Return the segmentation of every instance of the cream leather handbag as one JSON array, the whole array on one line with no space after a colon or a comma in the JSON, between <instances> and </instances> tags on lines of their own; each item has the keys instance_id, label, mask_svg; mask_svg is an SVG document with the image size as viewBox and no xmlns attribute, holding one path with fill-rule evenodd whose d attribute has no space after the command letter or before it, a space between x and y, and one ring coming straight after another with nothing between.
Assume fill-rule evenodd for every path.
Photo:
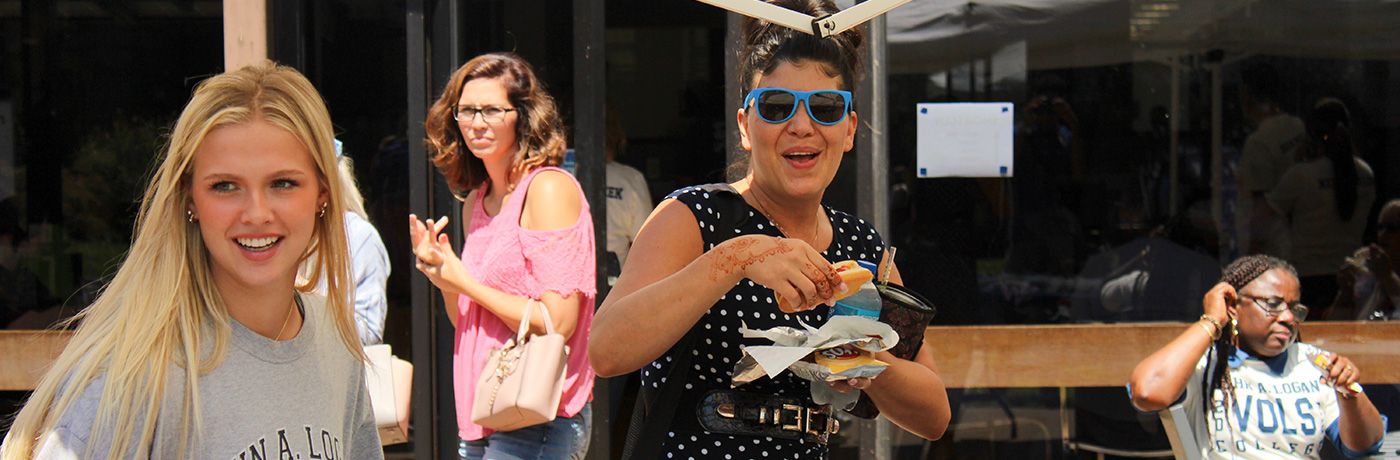
<instances>
[{"instance_id":1,"label":"cream leather handbag","mask_svg":"<svg viewBox=\"0 0 1400 460\"><path fill-rule=\"evenodd\" d=\"M555 332L549 313L543 302L529 299L515 337L509 338L500 350L493 347L478 379L472 413L472 422L497 431L509 431L551 421L555 418L561 398L567 365L569 348L563 335ZM530 315L537 304L546 326L546 335L528 335Z\"/></svg>"},{"instance_id":2,"label":"cream leather handbag","mask_svg":"<svg viewBox=\"0 0 1400 460\"><path fill-rule=\"evenodd\" d=\"M382 445L387 445L408 442L408 425L412 383L412 364L393 355L389 344L377 344L363 347L368 360L366 366L366 380L376 424L378 428Z\"/></svg>"}]
</instances>

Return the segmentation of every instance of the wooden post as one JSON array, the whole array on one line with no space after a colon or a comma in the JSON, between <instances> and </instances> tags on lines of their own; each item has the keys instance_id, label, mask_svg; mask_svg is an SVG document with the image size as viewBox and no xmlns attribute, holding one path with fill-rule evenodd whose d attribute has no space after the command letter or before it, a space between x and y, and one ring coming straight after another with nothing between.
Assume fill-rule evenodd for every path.
<instances>
[{"instance_id":1,"label":"wooden post","mask_svg":"<svg viewBox=\"0 0 1400 460\"><path fill-rule=\"evenodd\" d=\"M225 71L234 70L246 65L267 59L268 55L267 0L223 0Z\"/></svg>"}]
</instances>

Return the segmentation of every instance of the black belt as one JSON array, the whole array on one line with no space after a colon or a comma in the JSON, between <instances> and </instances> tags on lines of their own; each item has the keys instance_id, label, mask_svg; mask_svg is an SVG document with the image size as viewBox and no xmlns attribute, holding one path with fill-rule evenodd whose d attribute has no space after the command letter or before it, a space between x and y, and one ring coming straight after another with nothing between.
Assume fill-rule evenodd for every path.
<instances>
[{"instance_id":1,"label":"black belt","mask_svg":"<svg viewBox=\"0 0 1400 460\"><path fill-rule=\"evenodd\" d=\"M764 395L722 390L712 390L703 396L697 406L696 412L699 424L707 431L718 433L754 435L790 439L802 439L810 442L827 443L829 435L836 433L840 424L831 414L829 406L807 407L802 399L790 397Z\"/></svg>"}]
</instances>

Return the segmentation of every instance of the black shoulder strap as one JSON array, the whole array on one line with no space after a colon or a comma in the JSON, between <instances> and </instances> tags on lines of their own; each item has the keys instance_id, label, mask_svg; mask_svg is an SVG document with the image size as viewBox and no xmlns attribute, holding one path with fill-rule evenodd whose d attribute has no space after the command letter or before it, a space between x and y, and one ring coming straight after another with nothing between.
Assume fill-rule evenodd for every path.
<instances>
[{"instance_id":1,"label":"black shoulder strap","mask_svg":"<svg viewBox=\"0 0 1400 460\"><path fill-rule=\"evenodd\" d=\"M688 377L692 345L700 329L697 322L677 344L678 354L659 389L655 391L647 391L644 384L638 394L621 459L629 460L654 459L658 457L664 435L675 412L676 404L667 404L657 405L657 401L678 401L684 382Z\"/></svg>"},{"instance_id":2,"label":"black shoulder strap","mask_svg":"<svg viewBox=\"0 0 1400 460\"><path fill-rule=\"evenodd\" d=\"M644 384L638 394L621 459L627 460L656 459L664 436L675 414L676 404L662 404L658 406L656 402L679 401L681 392L689 373L693 344L702 329L698 322L675 344L676 355L660 387L654 391L647 391ZM720 210L720 221L715 233L723 241L731 237L747 218L746 205L741 196L728 183L702 185L697 188L711 193L712 207Z\"/></svg>"}]
</instances>

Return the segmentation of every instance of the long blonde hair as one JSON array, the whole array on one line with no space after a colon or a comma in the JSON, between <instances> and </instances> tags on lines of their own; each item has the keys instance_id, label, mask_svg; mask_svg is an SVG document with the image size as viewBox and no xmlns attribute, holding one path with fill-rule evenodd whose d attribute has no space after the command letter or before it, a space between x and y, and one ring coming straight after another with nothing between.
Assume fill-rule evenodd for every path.
<instances>
[{"instance_id":1,"label":"long blonde hair","mask_svg":"<svg viewBox=\"0 0 1400 460\"><path fill-rule=\"evenodd\" d=\"M328 209L316 222L313 237L301 257L314 257L314 275L327 277L327 310L344 345L354 357L364 360L346 293L349 272L340 183L334 151L332 125L323 100L307 79L294 69L265 61L207 79L199 84L171 134L164 156L145 192L136 226L136 234L125 262L94 303L73 319L81 322L70 342L41 380L7 435L0 453L2 459L29 459L90 383L100 377L105 377L90 439L111 439L109 460L150 449L158 416L175 416L160 413L172 364L186 369L180 452L186 452L201 429L197 378L218 366L229 344L232 328L227 309L213 281L208 254L197 224L188 223L186 213L190 199L190 175L195 154L208 133L219 127L261 120L288 130L311 151L321 187L329 193Z\"/></svg>"},{"instance_id":2,"label":"long blonde hair","mask_svg":"<svg viewBox=\"0 0 1400 460\"><path fill-rule=\"evenodd\" d=\"M344 211L354 213L367 221L370 220L364 206L364 199L358 187L356 178L353 172L354 167L352 159L346 156L342 156L338 158L338 174L340 177L340 181L344 189L342 199Z\"/></svg>"}]
</instances>

